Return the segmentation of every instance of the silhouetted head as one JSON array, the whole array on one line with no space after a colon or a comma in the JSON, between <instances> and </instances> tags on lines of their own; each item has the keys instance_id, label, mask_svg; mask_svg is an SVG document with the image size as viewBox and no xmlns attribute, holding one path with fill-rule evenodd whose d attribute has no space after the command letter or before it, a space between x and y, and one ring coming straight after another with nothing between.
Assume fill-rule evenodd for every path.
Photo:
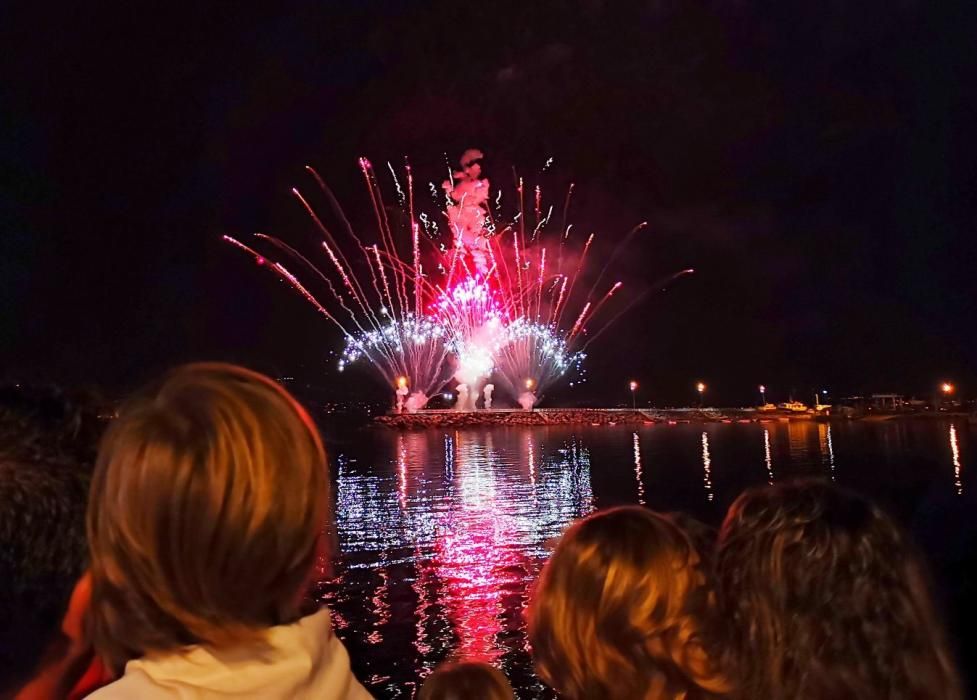
<instances>
[{"instance_id":1,"label":"silhouetted head","mask_svg":"<svg viewBox=\"0 0 977 700\"><path fill-rule=\"evenodd\" d=\"M85 535L85 513L89 483L98 437L102 427L94 403L82 394L71 394L56 388L9 384L0 387L0 698L62 662L79 630L66 623L74 595L87 566L88 552Z\"/></svg>"},{"instance_id":2,"label":"silhouetted head","mask_svg":"<svg viewBox=\"0 0 977 700\"><path fill-rule=\"evenodd\" d=\"M67 391L58 387L45 385L8 384L0 386L0 458L28 463L58 465L90 472L94 463L99 440L108 420L99 416L99 403L93 394L82 391Z\"/></svg>"},{"instance_id":3,"label":"silhouetted head","mask_svg":"<svg viewBox=\"0 0 977 700\"><path fill-rule=\"evenodd\" d=\"M58 466L30 463L0 458L0 696L19 688L36 675L45 661L54 661L68 641L62 634L62 626L73 593L86 568L88 552L85 537L85 511L89 481L80 471Z\"/></svg>"}]
</instances>

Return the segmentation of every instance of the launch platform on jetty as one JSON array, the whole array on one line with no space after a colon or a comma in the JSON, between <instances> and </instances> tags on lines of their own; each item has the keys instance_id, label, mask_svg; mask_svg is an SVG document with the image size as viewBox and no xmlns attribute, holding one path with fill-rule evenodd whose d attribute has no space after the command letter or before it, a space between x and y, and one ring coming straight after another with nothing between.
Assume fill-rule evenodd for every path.
<instances>
[{"instance_id":1,"label":"launch platform on jetty","mask_svg":"<svg viewBox=\"0 0 977 700\"><path fill-rule=\"evenodd\" d=\"M458 427L488 425L515 426L550 425L633 425L663 423L669 424L699 422L760 422L822 419L827 417L810 412L761 412L751 409L676 408L671 409L591 408L542 408L533 410L509 409L482 409L474 411L440 410L424 410L413 413L393 413L375 417L375 422L383 426L400 429L421 429L435 427Z\"/></svg>"}]
</instances>

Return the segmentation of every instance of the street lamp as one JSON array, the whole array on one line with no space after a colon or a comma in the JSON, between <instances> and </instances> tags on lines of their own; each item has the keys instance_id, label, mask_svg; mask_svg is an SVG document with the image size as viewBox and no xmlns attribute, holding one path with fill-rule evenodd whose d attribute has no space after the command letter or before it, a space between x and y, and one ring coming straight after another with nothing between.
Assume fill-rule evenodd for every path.
<instances>
[{"instance_id":1,"label":"street lamp","mask_svg":"<svg viewBox=\"0 0 977 700\"><path fill-rule=\"evenodd\" d=\"M531 391L533 388L535 384L534 380L531 378L527 378L525 381L525 387L526 389Z\"/></svg>"},{"instance_id":2,"label":"street lamp","mask_svg":"<svg viewBox=\"0 0 977 700\"><path fill-rule=\"evenodd\" d=\"M948 382L944 382L941 386L941 389L944 395L946 396L954 392L954 385Z\"/></svg>"},{"instance_id":3,"label":"street lamp","mask_svg":"<svg viewBox=\"0 0 977 700\"><path fill-rule=\"evenodd\" d=\"M766 404L765 395L766 386L762 384L758 387L761 398L761 406Z\"/></svg>"},{"instance_id":4,"label":"street lamp","mask_svg":"<svg viewBox=\"0 0 977 700\"><path fill-rule=\"evenodd\" d=\"M702 381L697 383L696 387L699 394L699 398L700 408L703 404L703 396L706 386Z\"/></svg>"},{"instance_id":5,"label":"street lamp","mask_svg":"<svg viewBox=\"0 0 977 700\"><path fill-rule=\"evenodd\" d=\"M632 406L633 410L636 410L636 399L635 394L638 387L638 383L634 380L630 380L629 386L632 398Z\"/></svg>"}]
</instances>

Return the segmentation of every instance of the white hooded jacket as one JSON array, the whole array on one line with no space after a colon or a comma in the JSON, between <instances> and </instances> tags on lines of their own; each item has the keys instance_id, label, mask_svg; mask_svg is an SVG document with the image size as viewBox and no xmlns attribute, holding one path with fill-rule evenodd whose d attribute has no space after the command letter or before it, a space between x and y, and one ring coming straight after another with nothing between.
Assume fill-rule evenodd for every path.
<instances>
[{"instance_id":1,"label":"white hooded jacket","mask_svg":"<svg viewBox=\"0 0 977 700\"><path fill-rule=\"evenodd\" d=\"M323 609L292 624L273 627L266 634L266 644L241 646L228 649L216 649L199 646L188 647L176 653L144 657L128 662L121 678L87 697L94 700L148 699L187 700L219 699L224 700L262 699L369 700L373 698L352 675L347 651L332 630L328 610Z\"/></svg>"}]
</instances>

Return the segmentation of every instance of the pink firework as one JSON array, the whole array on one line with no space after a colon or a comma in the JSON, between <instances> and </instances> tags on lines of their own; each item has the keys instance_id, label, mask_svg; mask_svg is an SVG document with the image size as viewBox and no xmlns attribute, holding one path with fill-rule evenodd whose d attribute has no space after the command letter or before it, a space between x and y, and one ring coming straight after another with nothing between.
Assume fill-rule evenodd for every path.
<instances>
[{"instance_id":1,"label":"pink firework","mask_svg":"<svg viewBox=\"0 0 977 700\"><path fill-rule=\"evenodd\" d=\"M524 208L526 184L519 177L516 188L518 209L505 217L501 190L492 201L490 183L481 173L482 152L470 148L439 188L429 183L438 210L425 212L414 198L414 174L406 162L402 171L387 163L396 191L396 205L387 205L371 162L361 157L359 164L374 215L374 231L356 232L322 178L310 167L306 168L344 232L338 240L308 198L295 188L293 193L320 233L322 262L315 262L278 238L256 233L256 239L287 257L309 275L305 282L269 255L227 235L225 240L248 254L292 288L341 331L345 340L339 369L362 359L371 364L385 383L402 394L409 390L408 409L417 409L454 377L473 398L478 384L496 376L513 399L535 403L548 386L583 361L582 349L607 327L602 314L623 287L619 281L601 288L602 272L586 294L580 288L595 234L589 234L578 248L566 219L574 186L567 190L560 227L552 223L553 207L546 204L539 184L530 188L532 222ZM625 246L641 226L624 238Z\"/></svg>"}]
</instances>

